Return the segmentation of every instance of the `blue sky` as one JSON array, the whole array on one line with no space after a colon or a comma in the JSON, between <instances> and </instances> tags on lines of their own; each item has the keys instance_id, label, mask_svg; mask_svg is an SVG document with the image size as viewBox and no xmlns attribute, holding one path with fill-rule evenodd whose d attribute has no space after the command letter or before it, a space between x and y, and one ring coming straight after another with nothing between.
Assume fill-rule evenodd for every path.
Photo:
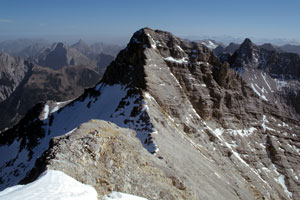
<instances>
[{"instance_id":1,"label":"blue sky","mask_svg":"<svg viewBox=\"0 0 300 200\"><path fill-rule=\"evenodd\" d=\"M60 37L75 37L109 39L110 38L127 38L131 36L134 31L146 26L156 29L160 29L169 31L179 36L187 36L210 35L214 36L227 35L238 37L283 38L300 40L300 0L254 0L250 1L242 0L208 0L204 1L200 0L147 0L0 0L0 38L5 36L18 37L47 37L51 36Z\"/></svg>"}]
</instances>

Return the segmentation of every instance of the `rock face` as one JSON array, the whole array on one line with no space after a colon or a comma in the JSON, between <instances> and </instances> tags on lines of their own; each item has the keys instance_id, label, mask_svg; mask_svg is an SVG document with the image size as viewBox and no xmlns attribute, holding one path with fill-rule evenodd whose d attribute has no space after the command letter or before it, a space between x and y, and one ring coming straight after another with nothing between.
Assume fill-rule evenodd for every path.
<instances>
[{"instance_id":1,"label":"rock face","mask_svg":"<svg viewBox=\"0 0 300 200\"><path fill-rule=\"evenodd\" d=\"M97 62L97 66L95 70L101 74L102 75L103 75L107 67L115 58L114 56L109 55L102 53L100 54L96 56L95 55L95 59Z\"/></svg>"},{"instance_id":2,"label":"rock face","mask_svg":"<svg viewBox=\"0 0 300 200\"><path fill-rule=\"evenodd\" d=\"M19 57L15 57L11 56L6 53L2 52L0 55L0 103L9 97L16 89L22 82L25 77L27 72L31 70L32 66L21 58Z\"/></svg>"},{"instance_id":3,"label":"rock face","mask_svg":"<svg viewBox=\"0 0 300 200\"><path fill-rule=\"evenodd\" d=\"M260 51L250 40L245 40L236 54L230 58L232 62L221 62L210 49L199 43L182 40L167 32L145 28L136 32L125 49L121 51L106 71L101 82L94 88L85 91L82 96L60 109L47 105L41 105L27 115L20 124L0 134L0 152L12 152L1 160L0 165L1 188L16 184L22 180L27 181L39 174L41 169L49 168L61 170L85 183L103 184L98 191L101 195L111 188L127 193L132 193L146 197L153 191L160 191L152 183L155 173L159 174L162 188L169 188L170 193L163 190L156 196L149 197L151 199L300 199L299 174L300 130L297 113L280 109L285 107L293 111L293 105L265 99L233 69L239 69L235 63L240 63L256 70L257 56ZM138 147L139 154L133 153L136 157L132 159L132 146L136 146L134 140L122 130L114 126L100 122L83 125L76 134L74 130L89 119L99 119L112 122L121 127L134 130L137 137L150 154ZM105 177L99 181L91 178L86 169L94 170L96 165L101 169L111 166L103 173L98 171L95 177ZM114 130L120 130L130 142L118 135L110 136L100 127L110 127ZM136 173L149 179L139 179L140 185L136 186L131 166L136 166ZM103 148L107 148L108 156L99 154ZM76 165L71 163L80 163L78 175L74 169ZM128 167L115 167L119 163L126 163ZM70 134L55 139L49 144L51 138L66 134ZM149 190L134 189L148 185ZM74 152L75 156L67 156L69 151ZM141 157L149 160L147 166ZM118 179L113 173L125 178ZM64 161L71 169L64 167ZM96 141L103 142L100 146ZM174 194L182 196L169 196Z\"/></svg>"},{"instance_id":4,"label":"rock face","mask_svg":"<svg viewBox=\"0 0 300 200\"><path fill-rule=\"evenodd\" d=\"M278 51L271 51L257 46L248 39L247 38L241 46L231 58L232 68L239 72L241 76L264 101L279 102L281 103L275 105L278 109L281 115L291 116L295 119L300 119L300 110L299 106L300 94L300 56L292 53L281 53Z\"/></svg>"}]
</instances>

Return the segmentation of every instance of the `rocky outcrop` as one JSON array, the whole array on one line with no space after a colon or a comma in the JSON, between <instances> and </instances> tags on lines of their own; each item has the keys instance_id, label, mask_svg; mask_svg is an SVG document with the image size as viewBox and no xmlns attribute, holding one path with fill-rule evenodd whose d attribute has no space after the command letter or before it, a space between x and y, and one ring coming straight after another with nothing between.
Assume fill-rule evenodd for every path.
<instances>
[{"instance_id":1,"label":"rocky outcrop","mask_svg":"<svg viewBox=\"0 0 300 200\"><path fill-rule=\"evenodd\" d=\"M162 160L152 156L144 149L132 130L121 128L112 123L98 120L92 120L87 123L84 123L70 134L54 138L50 141L50 148L37 160L36 169L23 183L31 179L35 179L40 173L47 169L51 169L60 170L79 181L91 185L97 190L99 198L101 200L103 195L108 194L113 191L118 191L138 195L150 199L196 199L190 188L183 183L174 171L170 170L166 171L161 166L165 164Z\"/></svg>"},{"instance_id":2,"label":"rocky outcrop","mask_svg":"<svg viewBox=\"0 0 300 200\"><path fill-rule=\"evenodd\" d=\"M135 193L134 175L132 175L130 166L136 166L137 173L143 177L146 173L150 177L142 182L140 188L151 182L153 170L157 168L162 183L169 182L182 192L183 197L190 195L196 199L296 199L300 198L299 179L299 137L300 129L297 116L280 108L281 102L266 100L233 69L233 63L221 62L210 49L200 43L183 40L167 32L145 28L136 32L125 49L121 51L106 71L101 82L94 88L88 90L80 97L59 110L51 109L45 104L42 120L28 118L27 125L25 118L22 126L18 125L0 135L4 137L13 132L18 138L0 146L2 152L22 145L22 160L17 151L1 161L0 166L6 171L0 171L4 188L19 181L28 179L35 173L39 174L40 166L61 166L60 170L69 171L68 167L64 168L62 163L66 162L71 167L75 167L69 158L78 158L78 163L86 163L92 172L98 164L102 170L107 163L113 167L106 169L111 173L97 175L105 178L101 183L108 189L110 184L115 188L119 183L125 185L119 189L126 193ZM139 165L139 155L134 160L131 156L132 147L119 142L118 135L109 140L97 130L108 125L88 125L94 129L73 134L75 129L90 119L100 119L112 122L123 128L130 128L136 132L136 136L149 153L141 157L149 161L150 170ZM257 69L259 49L247 39L232 59L252 69ZM95 142L96 136L102 138L97 141L108 141L107 152L117 152L107 157L98 153L104 147ZM89 177L87 170L76 174L76 170L71 170L73 176L84 182L97 183L94 179L88 180L84 177ZM34 138L28 138L24 132L28 128L42 131ZM114 168L113 164L125 162L123 158L128 158L128 169ZM36 170L32 170L35 162L45 152L43 158L47 160L36 162ZM64 153L70 151L79 155L65 157ZM124 179L123 182L112 175L113 171ZM50 139L67 133L69 134L53 140L49 146ZM158 191L151 184L149 191ZM170 193L166 193L166 199L171 199ZM96 160L97 156L104 161L100 163ZM110 157L117 158L110 164ZM74 140L74 146L67 140ZM163 197L157 196L150 199L158 199ZM127 138L132 137L123 132ZM168 188L168 184L160 187ZM140 197L144 194L136 192ZM146 197L148 191L143 191Z\"/></svg>"}]
</instances>

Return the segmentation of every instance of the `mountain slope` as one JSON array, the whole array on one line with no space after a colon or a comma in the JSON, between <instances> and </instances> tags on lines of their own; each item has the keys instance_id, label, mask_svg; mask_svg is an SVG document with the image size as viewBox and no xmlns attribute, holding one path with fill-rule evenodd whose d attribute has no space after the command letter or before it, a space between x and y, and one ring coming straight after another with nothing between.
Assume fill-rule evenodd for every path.
<instances>
[{"instance_id":1,"label":"mountain slope","mask_svg":"<svg viewBox=\"0 0 300 200\"><path fill-rule=\"evenodd\" d=\"M49 43L45 40L41 39L18 39L14 40L7 40L0 42L0 50L8 53L13 56L18 56L21 51L27 47L31 45L37 44L42 45L46 45Z\"/></svg>"},{"instance_id":2,"label":"mountain slope","mask_svg":"<svg viewBox=\"0 0 300 200\"><path fill-rule=\"evenodd\" d=\"M116 123L120 127L129 128L136 131L136 136L152 156L162 174L176 174L176 180L170 182L191 199L296 199L300 197L298 176L299 176L299 139L300 128L295 114L286 113L277 106L278 102L266 101L258 95L254 89L241 78L237 72L233 71L228 63L222 64L212 51L200 43L184 41L167 32L144 28L134 34L126 48L119 53L116 59L107 69L101 82L94 88L88 90L80 97L61 109L47 105L39 105L33 110L15 127L0 134L1 145L0 152L11 152L10 156L6 155L0 164L2 181L1 188L17 184L21 180L30 179L30 174L38 173L40 163L35 161L46 151L54 154L46 159L46 166L53 169L63 166L53 164L59 162L63 163L67 159L60 156L54 150L58 145L48 146L51 138L69 133L70 134L83 123L91 119L100 119ZM125 179L126 187L122 188L122 192L132 192L130 180ZM106 165L119 154L113 154L103 161ZM157 196L152 199L170 199L170 196ZM123 150L124 157L130 156L131 150ZM97 149L89 149L93 154L99 155ZM79 162L81 156L75 156L74 163ZM81 162L86 169L92 166L87 163ZM139 190L141 196L146 195L148 191ZM252 60L245 58L244 63L252 63ZM246 41L249 47L253 46L250 42ZM131 166L133 162L128 162L127 166ZM90 180L80 180L85 183ZM71 141L76 138L68 137ZM165 193L162 189L159 194ZM75 172L74 176L80 176ZM145 181L141 186L149 182Z\"/></svg>"},{"instance_id":3,"label":"mountain slope","mask_svg":"<svg viewBox=\"0 0 300 200\"><path fill-rule=\"evenodd\" d=\"M76 98L83 93L85 88L93 87L100 80L101 76L94 70L85 66L66 66L58 70L53 70L48 68L34 65L26 75L26 79L22 79L22 84L4 101L0 103L0 109L3 113L0 119L0 130L13 126L21 120L25 115L35 104L49 100L61 102Z\"/></svg>"},{"instance_id":4,"label":"mountain slope","mask_svg":"<svg viewBox=\"0 0 300 200\"><path fill-rule=\"evenodd\" d=\"M73 65L84 65L92 67L95 67L95 63L94 63L87 57L76 50L67 46L62 43L57 43L52 46L52 48L51 48L46 49L40 56L39 54L38 63L41 67L42 66L48 67L54 69L59 69L64 66Z\"/></svg>"},{"instance_id":5,"label":"mountain slope","mask_svg":"<svg viewBox=\"0 0 300 200\"><path fill-rule=\"evenodd\" d=\"M25 59L32 58L30 57L37 58L40 53L46 50L49 46L49 44L39 43L35 43L26 47L21 51L18 54L18 56L20 56Z\"/></svg>"},{"instance_id":6,"label":"mountain slope","mask_svg":"<svg viewBox=\"0 0 300 200\"><path fill-rule=\"evenodd\" d=\"M262 99L266 101L279 102L281 103L275 105L280 112L280 115L285 115L292 116L296 119L300 119L300 109L299 105L300 99L300 56L292 53L281 53L277 51L270 51L259 47L254 44L250 40L246 39L239 49L231 59L232 65L233 68L238 71L243 78Z\"/></svg>"},{"instance_id":7,"label":"mountain slope","mask_svg":"<svg viewBox=\"0 0 300 200\"><path fill-rule=\"evenodd\" d=\"M23 58L10 56L9 54L2 52L0 55L0 102L1 102L8 98L16 89L22 82L26 75L28 71L30 71L32 67L29 63L24 61Z\"/></svg>"}]
</instances>

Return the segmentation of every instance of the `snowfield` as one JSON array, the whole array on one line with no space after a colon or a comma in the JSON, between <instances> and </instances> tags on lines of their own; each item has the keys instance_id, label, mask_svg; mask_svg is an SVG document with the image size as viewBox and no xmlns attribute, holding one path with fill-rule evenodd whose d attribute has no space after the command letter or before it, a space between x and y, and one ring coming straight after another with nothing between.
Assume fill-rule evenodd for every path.
<instances>
[{"instance_id":1,"label":"snowfield","mask_svg":"<svg viewBox=\"0 0 300 200\"><path fill-rule=\"evenodd\" d=\"M49 170L44 173L35 181L26 185L17 185L6 189L0 192L0 199L3 200L48 200L52 199L74 200L97 200L97 193L95 189L91 186L87 185L81 183L69 176L60 171Z\"/></svg>"},{"instance_id":2,"label":"snowfield","mask_svg":"<svg viewBox=\"0 0 300 200\"><path fill-rule=\"evenodd\" d=\"M79 182L73 178L60 171L52 170L47 170L35 181L26 185L17 185L6 189L0 192L0 199L3 200L97 200L98 196L96 190L92 186L83 184ZM147 200L147 199L140 197L128 194L113 191L110 195L106 195L101 199L106 200Z\"/></svg>"}]
</instances>

